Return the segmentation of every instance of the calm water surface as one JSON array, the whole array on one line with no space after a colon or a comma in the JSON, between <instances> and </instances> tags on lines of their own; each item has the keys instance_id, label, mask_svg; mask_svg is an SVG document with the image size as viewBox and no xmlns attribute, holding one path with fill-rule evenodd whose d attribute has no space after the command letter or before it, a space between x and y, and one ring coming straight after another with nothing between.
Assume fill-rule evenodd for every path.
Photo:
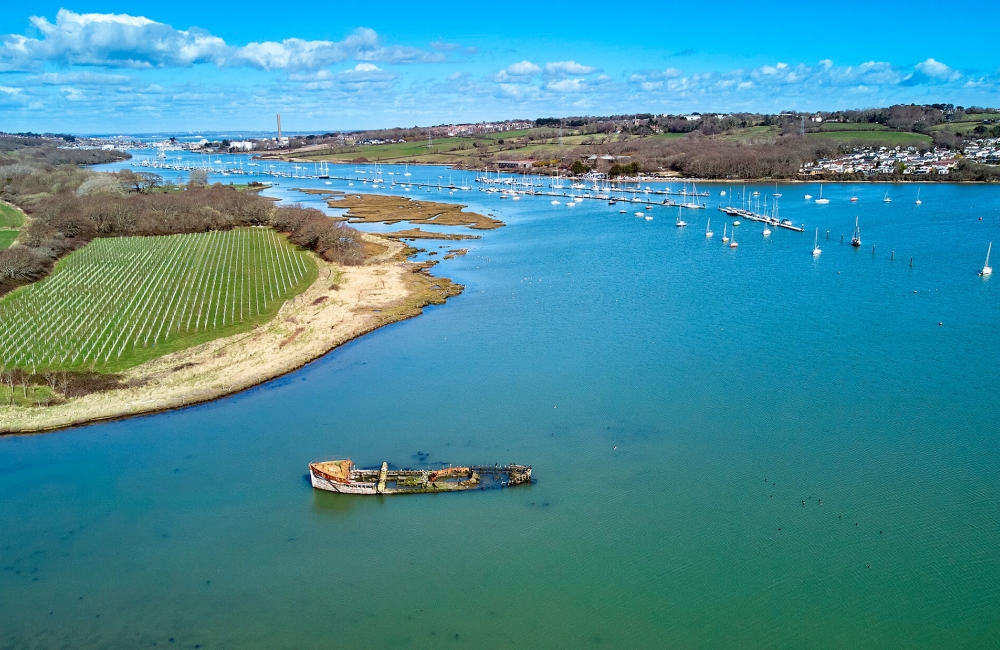
<instances>
[{"instance_id":1,"label":"calm water surface","mask_svg":"<svg viewBox=\"0 0 1000 650\"><path fill-rule=\"evenodd\" d=\"M1000 243L1000 190L979 186L924 186L918 207L913 186L826 186L827 207L805 202L816 186L783 186L782 216L807 224L807 235L781 230L764 239L760 223L739 226L735 251L720 243L724 216L713 209L684 212L689 228L675 228L676 209L653 208L650 222L593 200L570 209L542 197L505 202L479 192L416 191L413 196L466 202L509 223L469 244L471 251L434 269L466 285L463 295L344 346L300 371L231 398L170 413L44 435L0 438L0 648L295 648L324 646L500 648L661 647L881 648L1000 647L1000 511L998 505L1000 280L977 277L989 241ZM361 465L520 462L533 464L537 483L513 490L405 498L353 498L313 491L305 478L308 461L346 455ZM272 194L316 205L289 189L322 182L282 180ZM864 246L847 246L855 215L860 216ZM410 169L416 179L452 173L438 168ZM810 256L816 226L823 254ZM716 236L703 236L709 216Z\"/></svg>"}]
</instances>

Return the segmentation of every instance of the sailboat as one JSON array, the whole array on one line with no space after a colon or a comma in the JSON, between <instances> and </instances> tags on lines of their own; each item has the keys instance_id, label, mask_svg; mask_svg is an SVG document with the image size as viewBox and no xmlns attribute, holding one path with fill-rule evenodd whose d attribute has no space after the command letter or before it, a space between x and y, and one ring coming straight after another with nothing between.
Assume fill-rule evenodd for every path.
<instances>
[{"instance_id":1,"label":"sailboat","mask_svg":"<svg viewBox=\"0 0 1000 650\"><path fill-rule=\"evenodd\" d=\"M680 206L679 209L678 216L675 223L676 227L686 227L688 224L684 221L683 220L680 215L681 211L681 210Z\"/></svg>"},{"instance_id":2,"label":"sailboat","mask_svg":"<svg viewBox=\"0 0 1000 650\"><path fill-rule=\"evenodd\" d=\"M989 258L991 250L992 242L990 242L988 249L985 263L983 269L979 273L980 276L986 277L991 275L992 269L989 265Z\"/></svg>"},{"instance_id":3,"label":"sailboat","mask_svg":"<svg viewBox=\"0 0 1000 650\"><path fill-rule=\"evenodd\" d=\"M892 200L889 196L888 190L883 198L883 202L888 203L890 203Z\"/></svg>"},{"instance_id":4,"label":"sailboat","mask_svg":"<svg viewBox=\"0 0 1000 650\"><path fill-rule=\"evenodd\" d=\"M852 236L851 245L854 247L861 247L860 231L858 225L858 218L856 215L856 224L854 232Z\"/></svg>"},{"instance_id":5,"label":"sailboat","mask_svg":"<svg viewBox=\"0 0 1000 650\"><path fill-rule=\"evenodd\" d=\"M407 177L411 176L411 174L408 170L408 163L405 168L405 171L404 176Z\"/></svg>"},{"instance_id":6,"label":"sailboat","mask_svg":"<svg viewBox=\"0 0 1000 650\"><path fill-rule=\"evenodd\" d=\"M919 205L919 204L923 203L922 202L920 198L920 188L918 188L917 198L916 199L915 203Z\"/></svg>"},{"instance_id":7,"label":"sailboat","mask_svg":"<svg viewBox=\"0 0 1000 650\"><path fill-rule=\"evenodd\" d=\"M818 228L816 228L814 240L814 248L812 252L812 256L816 257L820 255L822 251L818 246Z\"/></svg>"},{"instance_id":8,"label":"sailboat","mask_svg":"<svg viewBox=\"0 0 1000 650\"><path fill-rule=\"evenodd\" d=\"M733 233L732 241L730 241L729 246L730 248L734 248L738 247L738 243L735 240L735 228L733 228L732 235Z\"/></svg>"},{"instance_id":9,"label":"sailboat","mask_svg":"<svg viewBox=\"0 0 1000 650\"><path fill-rule=\"evenodd\" d=\"M769 225L765 224L765 227L762 233L763 236L766 237L770 236L771 232L772 232L768 226Z\"/></svg>"},{"instance_id":10,"label":"sailboat","mask_svg":"<svg viewBox=\"0 0 1000 650\"><path fill-rule=\"evenodd\" d=\"M723 243L727 243L729 241L729 237L726 234L726 229L728 225L728 223L724 224L724 231L723 235L722 240Z\"/></svg>"},{"instance_id":11,"label":"sailboat","mask_svg":"<svg viewBox=\"0 0 1000 650\"><path fill-rule=\"evenodd\" d=\"M706 231L705 235L707 239L713 237L714 233L710 230L710 219L709 217L706 227Z\"/></svg>"},{"instance_id":12,"label":"sailboat","mask_svg":"<svg viewBox=\"0 0 1000 650\"><path fill-rule=\"evenodd\" d=\"M823 198L822 193L822 184L820 184L820 191L819 198L814 202L817 204L827 204L829 203L829 199L827 199Z\"/></svg>"}]
</instances>

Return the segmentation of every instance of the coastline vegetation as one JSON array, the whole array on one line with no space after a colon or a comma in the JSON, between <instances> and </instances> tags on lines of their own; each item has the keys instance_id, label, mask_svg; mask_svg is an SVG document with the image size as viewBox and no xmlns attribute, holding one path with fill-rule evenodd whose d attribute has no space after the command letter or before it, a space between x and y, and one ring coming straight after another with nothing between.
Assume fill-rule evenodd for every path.
<instances>
[{"instance_id":1,"label":"coastline vegetation","mask_svg":"<svg viewBox=\"0 0 1000 650\"><path fill-rule=\"evenodd\" d=\"M723 115L697 114L682 116L640 114L536 119L533 128L482 134L458 131L449 136L445 127L367 131L346 136L301 140L290 150L277 155L296 160L365 163L372 162L452 165L457 168L503 170L505 161L530 161L530 172L546 174L604 172L634 164L642 174L719 180L798 179L804 164L849 153L863 147L910 148L923 152L936 147L959 149L969 138L1000 137L1000 113L993 109L934 104L813 113L784 113L776 115L740 113ZM1000 176L971 162L954 170L949 178L930 178L899 174L879 179L900 182L919 180L982 181L999 180ZM854 174L825 180L863 180ZM380 140L396 140L385 144L352 144L376 142Z\"/></svg>"}]
</instances>

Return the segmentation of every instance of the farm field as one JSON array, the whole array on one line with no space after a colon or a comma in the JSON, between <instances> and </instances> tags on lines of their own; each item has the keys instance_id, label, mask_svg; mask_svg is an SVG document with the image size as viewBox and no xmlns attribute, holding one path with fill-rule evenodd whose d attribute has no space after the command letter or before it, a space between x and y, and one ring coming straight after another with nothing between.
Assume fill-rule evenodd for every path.
<instances>
[{"instance_id":1,"label":"farm field","mask_svg":"<svg viewBox=\"0 0 1000 650\"><path fill-rule=\"evenodd\" d=\"M839 131L835 132L827 132L807 133L806 138L823 139L841 143L859 142L870 145L879 146L914 146L929 145L932 141L931 137L926 135L907 132L881 131Z\"/></svg>"},{"instance_id":2,"label":"farm field","mask_svg":"<svg viewBox=\"0 0 1000 650\"><path fill-rule=\"evenodd\" d=\"M16 291L0 300L0 365L22 368L34 373L50 370L93 370L112 373L180 349L247 330L272 318L285 301L306 289L316 277L318 267L312 257L269 228L244 228L230 231L153 237L100 238L62 260L48 278Z\"/></svg>"},{"instance_id":3,"label":"farm field","mask_svg":"<svg viewBox=\"0 0 1000 650\"><path fill-rule=\"evenodd\" d=\"M888 131L888 127L881 124L873 123L846 123L826 122L821 124L820 128L820 132L866 131Z\"/></svg>"},{"instance_id":4,"label":"farm field","mask_svg":"<svg viewBox=\"0 0 1000 650\"><path fill-rule=\"evenodd\" d=\"M20 231L12 230L0 230L0 250L6 249L11 245L18 235Z\"/></svg>"},{"instance_id":5,"label":"farm field","mask_svg":"<svg viewBox=\"0 0 1000 650\"><path fill-rule=\"evenodd\" d=\"M19 210L4 203L0 203L0 228L20 228L24 222L23 214Z\"/></svg>"},{"instance_id":6,"label":"farm field","mask_svg":"<svg viewBox=\"0 0 1000 650\"><path fill-rule=\"evenodd\" d=\"M780 134L780 129L775 126L757 126L730 130L721 135L720 138L731 141L748 143L754 141L769 141L773 142Z\"/></svg>"}]
</instances>

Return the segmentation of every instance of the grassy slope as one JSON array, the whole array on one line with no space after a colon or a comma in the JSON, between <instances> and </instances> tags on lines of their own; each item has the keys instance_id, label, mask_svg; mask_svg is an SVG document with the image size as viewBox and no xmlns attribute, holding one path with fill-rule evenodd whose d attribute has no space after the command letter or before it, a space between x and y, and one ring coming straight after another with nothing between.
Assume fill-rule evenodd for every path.
<instances>
[{"instance_id":1,"label":"grassy slope","mask_svg":"<svg viewBox=\"0 0 1000 650\"><path fill-rule=\"evenodd\" d=\"M256 325L267 322L275 316L285 301L301 293L315 281L318 271L317 265L311 253L299 250L306 264L307 271L300 281L283 294L283 299L275 300L258 315L246 317L240 321L219 327L189 333L175 332L169 338L151 347L135 347L123 353L121 357L98 366L94 369L101 372L118 372L155 358L212 340L251 330ZM58 262L51 278L62 272L70 272L66 268L71 257L82 252L78 251ZM3 303L15 298L23 288L3 298Z\"/></svg>"},{"instance_id":2,"label":"grassy slope","mask_svg":"<svg viewBox=\"0 0 1000 650\"><path fill-rule=\"evenodd\" d=\"M0 250L8 248L13 242L20 232L16 230L0 230Z\"/></svg>"},{"instance_id":3,"label":"grassy slope","mask_svg":"<svg viewBox=\"0 0 1000 650\"><path fill-rule=\"evenodd\" d=\"M807 138L831 140L840 143L849 143L860 142L864 144L876 146L916 146L930 144L932 140L930 136L906 132L880 131L837 131L830 132L806 133Z\"/></svg>"},{"instance_id":4,"label":"grassy slope","mask_svg":"<svg viewBox=\"0 0 1000 650\"><path fill-rule=\"evenodd\" d=\"M880 124L856 123L823 123L820 127L820 131L824 132L843 131L886 131L889 129L885 126Z\"/></svg>"},{"instance_id":5,"label":"grassy slope","mask_svg":"<svg viewBox=\"0 0 1000 650\"><path fill-rule=\"evenodd\" d=\"M6 204L0 203L0 228L20 228L24 222L24 216L21 211Z\"/></svg>"}]
</instances>

